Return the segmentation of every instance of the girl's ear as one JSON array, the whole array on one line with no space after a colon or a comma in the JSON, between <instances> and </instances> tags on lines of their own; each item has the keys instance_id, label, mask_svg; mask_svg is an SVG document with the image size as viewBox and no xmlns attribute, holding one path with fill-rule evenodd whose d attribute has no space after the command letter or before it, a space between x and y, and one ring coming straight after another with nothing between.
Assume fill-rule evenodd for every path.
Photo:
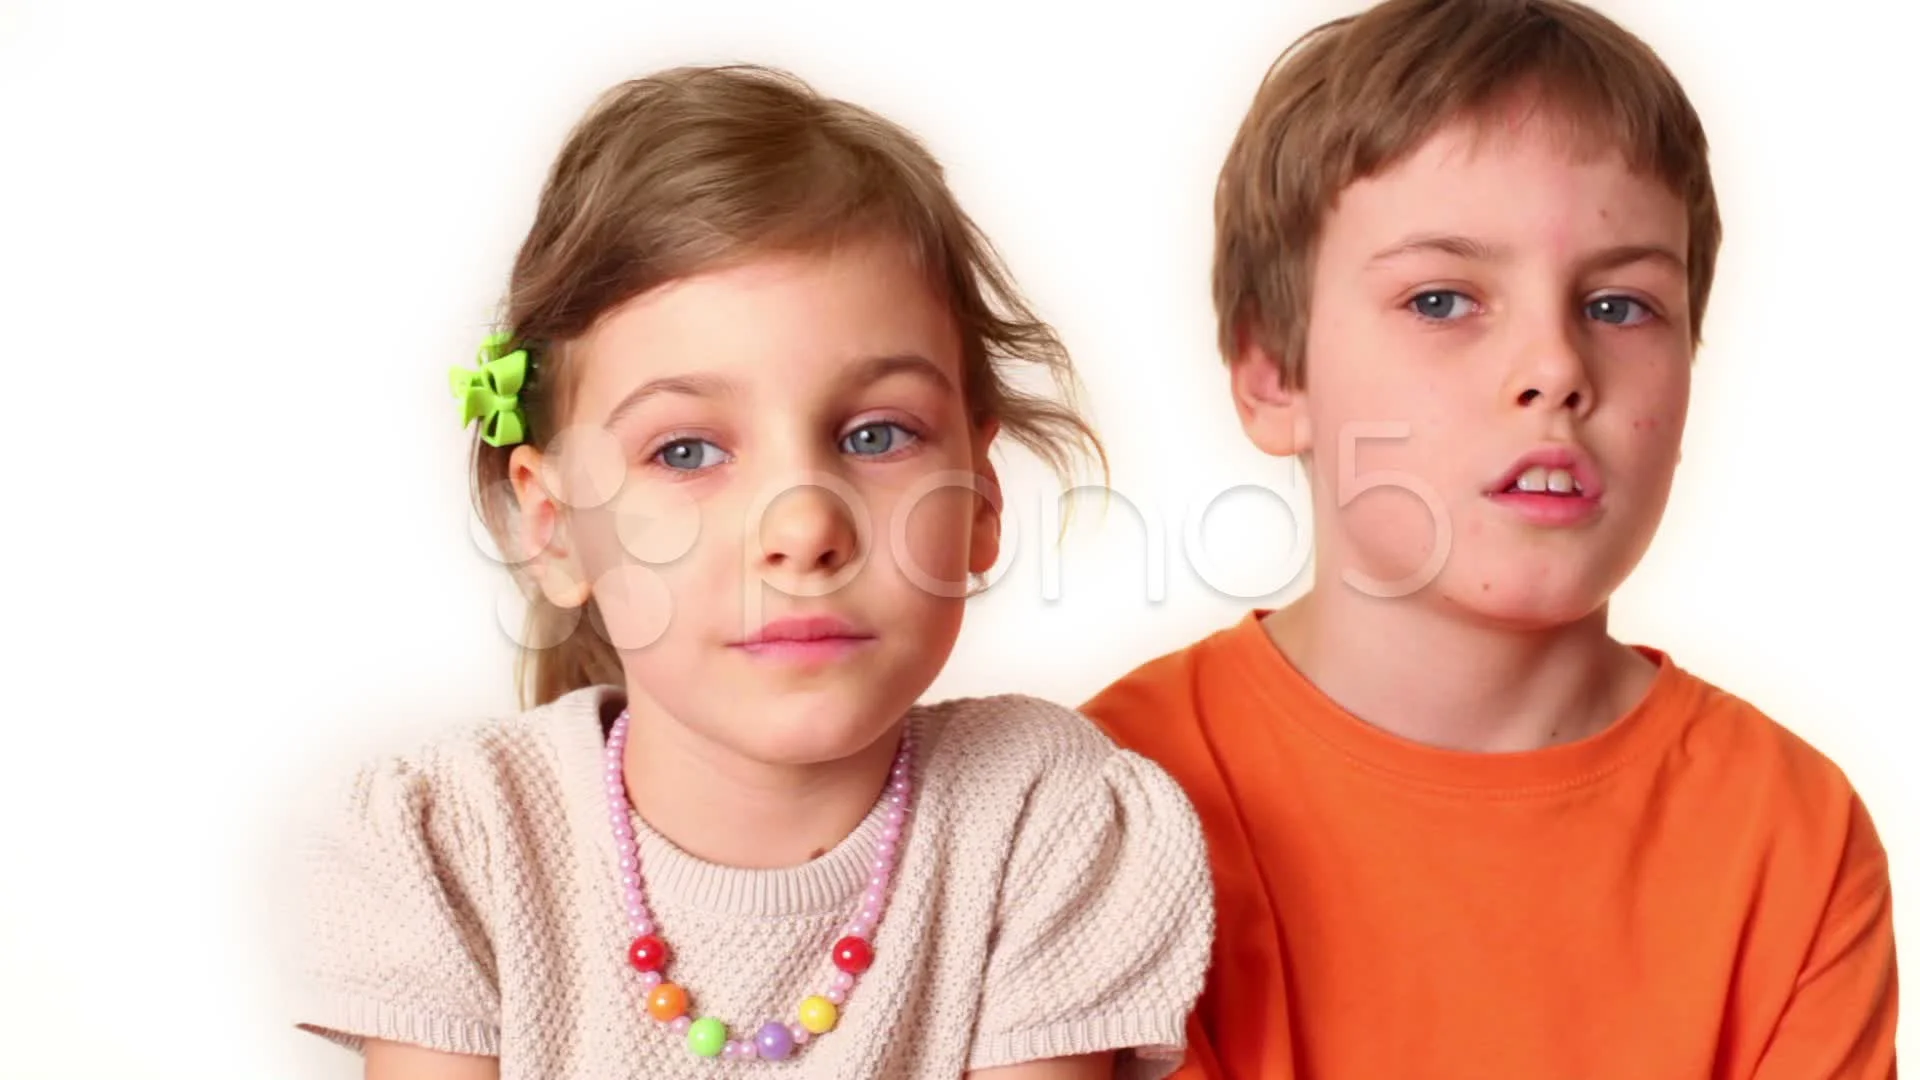
<instances>
[{"instance_id":1,"label":"girl's ear","mask_svg":"<svg viewBox=\"0 0 1920 1080\"><path fill-rule=\"evenodd\" d=\"M999 430L998 421L987 421L976 434L974 448L974 468L977 498L969 551L969 573L977 576L987 574L999 559L1001 539L1001 516L1004 504L995 467L990 456L991 445Z\"/></svg>"},{"instance_id":2,"label":"girl's ear","mask_svg":"<svg viewBox=\"0 0 1920 1080\"><path fill-rule=\"evenodd\" d=\"M592 589L572 547L567 530L569 516L546 482L548 470L541 451L524 443L514 449L509 461L509 478L519 510L517 528L518 551L505 553L512 561L523 564L549 602L560 608L576 608L586 603Z\"/></svg>"}]
</instances>

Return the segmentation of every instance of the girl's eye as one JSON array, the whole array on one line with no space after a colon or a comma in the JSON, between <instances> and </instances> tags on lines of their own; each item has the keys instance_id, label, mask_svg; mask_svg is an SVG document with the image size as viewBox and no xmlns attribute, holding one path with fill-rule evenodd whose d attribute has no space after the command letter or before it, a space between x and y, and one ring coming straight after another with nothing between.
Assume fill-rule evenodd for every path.
<instances>
[{"instance_id":1,"label":"girl's eye","mask_svg":"<svg viewBox=\"0 0 1920 1080\"><path fill-rule=\"evenodd\" d=\"M1586 304L1586 314L1590 318L1613 325L1622 326L1634 325L1651 317L1651 311L1646 305L1629 297L1615 295L1595 298Z\"/></svg>"},{"instance_id":2,"label":"girl's eye","mask_svg":"<svg viewBox=\"0 0 1920 1080\"><path fill-rule=\"evenodd\" d=\"M1462 293L1451 290L1431 290L1417 295L1407 305L1417 314L1425 318L1440 320L1456 319L1471 313L1473 306L1472 300Z\"/></svg>"},{"instance_id":3,"label":"girl's eye","mask_svg":"<svg viewBox=\"0 0 1920 1080\"><path fill-rule=\"evenodd\" d=\"M887 422L874 422L857 427L842 440L841 447L844 452L866 456L884 454L911 441L916 435L899 424Z\"/></svg>"},{"instance_id":4,"label":"girl's eye","mask_svg":"<svg viewBox=\"0 0 1920 1080\"><path fill-rule=\"evenodd\" d=\"M700 439L689 438L671 441L654 454L654 460L667 468L682 471L694 471L723 463L725 459L725 453L713 443Z\"/></svg>"}]
</instances>

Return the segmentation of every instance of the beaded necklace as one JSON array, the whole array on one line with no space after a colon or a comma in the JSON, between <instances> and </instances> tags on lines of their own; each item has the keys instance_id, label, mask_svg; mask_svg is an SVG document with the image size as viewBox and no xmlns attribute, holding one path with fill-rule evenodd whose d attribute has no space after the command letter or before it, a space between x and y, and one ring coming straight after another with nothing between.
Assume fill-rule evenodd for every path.
<instances>
[{"instance_id":1,"label":"beaded necklace","mask_svg":"<svg viewBox=\"0 0 1920 1080\"><path fill-rule=\"evenodd\" d=\"M612 828L619 856L623 903L633 937L627 956L647 992L646 1012L674 1033L685 1037L688 1049L698 1057L731 1060L784 1060L815 1037L835 1028L839 1009L873 959L871 940L883 916L895 863L901 846L911 794L911 738L903 733L883 796L883 826L858 911L830 952L836 972L826 991L802 999L792 1020L768 1020L747 1039L732 1038L725 1022L710 1016L694 1016L687 990L666 978L670 951L657 934L642 891L637 842L630 819L624 784L623 758L630 716L624 708L612 726L605 749L605 777Z\"/></svg>"}]
</instances>

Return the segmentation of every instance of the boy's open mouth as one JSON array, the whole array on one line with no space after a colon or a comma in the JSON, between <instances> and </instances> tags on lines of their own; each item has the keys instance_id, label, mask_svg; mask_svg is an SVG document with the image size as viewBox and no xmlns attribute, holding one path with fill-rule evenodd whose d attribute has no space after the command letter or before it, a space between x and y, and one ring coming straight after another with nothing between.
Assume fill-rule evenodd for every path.
<instances>
[{"instance_id":1,"label":"boy's open mouth","mask_svg":"<svg viewBox=\"0 0 1920 1080\"><path fill-rule=\"evenodd\" d=\"M1543 494L1580 496L1585 494L1584 488L1570 470L1565 468L1551 468L1535 465L1522 472L1502 493L1509 494Z\"/></svg>"}]
</instances>

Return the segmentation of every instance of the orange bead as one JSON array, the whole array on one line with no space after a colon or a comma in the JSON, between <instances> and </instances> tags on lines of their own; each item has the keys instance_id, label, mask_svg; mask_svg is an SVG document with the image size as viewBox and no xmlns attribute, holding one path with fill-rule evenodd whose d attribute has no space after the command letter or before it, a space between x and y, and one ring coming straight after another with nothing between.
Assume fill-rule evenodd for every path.
<instances>
[{"instance_id":1,"label":"orange bead","mask_svg":"<svg viewBox=\"0 0 1920 1080\"><path fill-rule=\"evenodd\" d=\"M654 1019L664 1023L673 1021L685 1014L688 1006L688 996L682 988L670 982L662 982L652 989L647 1000L647 1010Z\"/></svg>"}]
</instances>

